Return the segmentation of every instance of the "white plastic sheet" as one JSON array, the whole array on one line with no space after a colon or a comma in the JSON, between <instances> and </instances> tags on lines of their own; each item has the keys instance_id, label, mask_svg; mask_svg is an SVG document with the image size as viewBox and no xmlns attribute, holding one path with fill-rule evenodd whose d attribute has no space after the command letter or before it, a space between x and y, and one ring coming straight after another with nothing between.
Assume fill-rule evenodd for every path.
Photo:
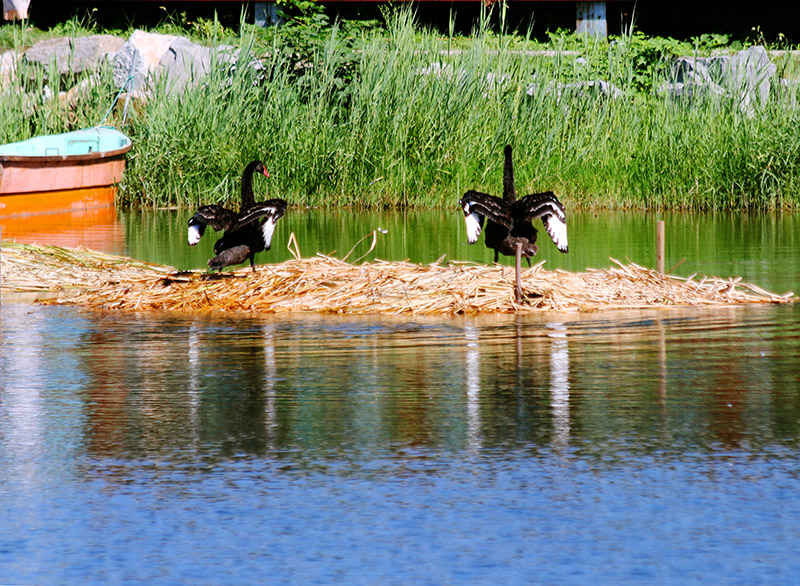
<instances>
[{"instance_id":1,"label":"white plastic sheet","mask_svg":"<svg viewBox=\"0 0 800 586\"><path fill-rule=\"evenodd\" d=\"M5 20L24 19L28 19L28 8L31 0L3 0L3 16Z\"/></svg>"}]
</instances>

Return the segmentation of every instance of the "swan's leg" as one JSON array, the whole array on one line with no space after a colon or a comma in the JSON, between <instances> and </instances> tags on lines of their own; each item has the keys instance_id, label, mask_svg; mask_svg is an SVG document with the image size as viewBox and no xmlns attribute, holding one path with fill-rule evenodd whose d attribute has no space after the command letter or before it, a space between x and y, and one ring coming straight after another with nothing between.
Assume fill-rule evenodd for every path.
<instances>
[{"instance_id":1,"label":"swan's leg","mask_svg":"<svg viewBox=\"0 0 800 586\"><path fill-rule=\"evenodd\" d=\"M494 252L494 263L497 264L499 259L499 253L496 249Z\"/></svg>"}]
</instances>

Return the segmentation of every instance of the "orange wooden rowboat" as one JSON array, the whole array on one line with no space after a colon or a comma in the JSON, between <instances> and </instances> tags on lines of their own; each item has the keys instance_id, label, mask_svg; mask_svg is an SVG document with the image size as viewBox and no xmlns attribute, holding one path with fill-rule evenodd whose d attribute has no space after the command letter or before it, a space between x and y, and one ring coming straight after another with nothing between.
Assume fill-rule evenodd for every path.
<instances>
[{"instance_id":1,"label":"orange wooden rowboat","mask_svg":"<svg viewBox=\"0 0 800 586\"><path fill-rule=\"evenodd\" d=\"M18 217L46 213L69 212L113 205L115 193L113 187L121 181L125 165L126 155L131 148L131 141L128 136L110 127L100 126L94 128L33 138L28 140L0 146L0 218Z\"/></svg>"}]
</instances>

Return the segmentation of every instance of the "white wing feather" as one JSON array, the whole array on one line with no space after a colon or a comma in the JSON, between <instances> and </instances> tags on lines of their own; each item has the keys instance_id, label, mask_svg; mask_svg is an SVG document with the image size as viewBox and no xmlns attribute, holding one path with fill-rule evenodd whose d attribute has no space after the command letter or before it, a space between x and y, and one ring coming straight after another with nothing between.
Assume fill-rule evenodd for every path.
<instances>
[{"instance_id":1,"label":"white wing feather","mask_svg":"<svg viewBox=\"0 0 800 586\"><path fill-rule=\"evenodd\" d=\"M266 249L270 249L272 237L276 226L276 222L275 218L270 216L266 220L262 226L262 233L264 240Z\"/></svg>"},{"instance_id":2,"label":"white wing feather","mask_svg":"<svg viewBox=\"0 0 800 586\"><path fill-rule=\"evenodd\" d=\"M191 246L198 244L201 238L200 231L198 225L194 224L188 227L188 244Z\"/></svg>"},{"instance_id":3,"label":"white wing feather","mask_svg":"<svg viewBox=\"0 0 800 586\"><path fill-rule=\"evenodd\" d=\"M481 229L480 216L475 212L465 215L465 219L468 241L471 245L476 242L481 233Z\"/></svg>"},{"instance_id":4,"label":"white wing feather","mask_svg":"<svg viewBox=\"0 0 800 586\"><path fill-rule=\"evenodd\" d=\"M567 226L565 221L559 215L551 214L543 216L542 220L548 233L552 240L560 251L566 252L568 249Z\"/></svg>"}]
</instances>

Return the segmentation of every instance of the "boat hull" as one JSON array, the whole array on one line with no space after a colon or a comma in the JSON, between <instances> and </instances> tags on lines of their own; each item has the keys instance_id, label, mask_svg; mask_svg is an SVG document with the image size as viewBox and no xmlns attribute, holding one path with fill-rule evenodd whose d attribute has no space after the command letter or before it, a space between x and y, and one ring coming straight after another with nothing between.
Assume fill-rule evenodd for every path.
<instances>
[{"instance_id":1,"label":"boat hull","mask_svg":"<svg viewBox=\"0 0 800 586\"><path fill-rule=\"evenodd\" d=\"M115 186L122 180L127 154L131 148L130 139L113 129L100 128L37 138L0 147L0 218L47 213L61 213L114 205Z\"/></svg>"},{"instance_id":2,"label":"boat hull","mask_svg":"<svg viewBox=\"0 0 800 586\"><path fill-rule=\"evenodd\" d=\"M13 218L21 218L45 214L58 214L69 213L114 206L116 193L116 187L108 186L81 188L31 193L0 194L0 219Z\"/></svg>"},{"instance_id":3,"label":"boat hull","mask_svg":"<svg viewBox=\"0 0 800 586\"><path fill-rule=\"evenodd\" d=\"M0 157L0 195L44 192L57 190L61 191L81 188L111 186L121 181L125 165L125 154L131 147L127 147L122 153L114 155L106 153L94 153L95 157L81 156L79 161L72 157Z\"/></svg>"}]
</instances>

